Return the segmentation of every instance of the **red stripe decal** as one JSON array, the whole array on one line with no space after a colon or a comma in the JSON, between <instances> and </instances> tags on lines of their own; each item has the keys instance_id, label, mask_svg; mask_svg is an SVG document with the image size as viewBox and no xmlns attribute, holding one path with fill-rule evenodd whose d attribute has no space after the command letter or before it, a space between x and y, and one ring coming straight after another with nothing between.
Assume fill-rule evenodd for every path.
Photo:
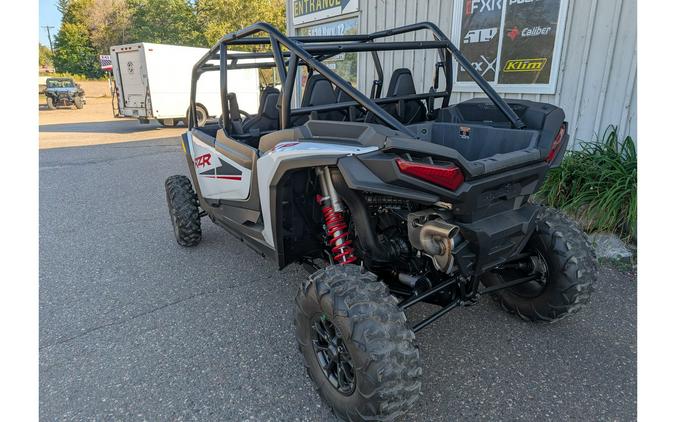
<instances>
[{"instance_id":1,"label":"red stripe decal","mask_svg":"<svg viewBox=\"0 0 675 422\"><path fill-rule=\"evenodd\" d=\"M215 175L206 175L202 177L219 179L234 180L242 180L242 176L235 176Z\"/></svg>"}]
</instances>

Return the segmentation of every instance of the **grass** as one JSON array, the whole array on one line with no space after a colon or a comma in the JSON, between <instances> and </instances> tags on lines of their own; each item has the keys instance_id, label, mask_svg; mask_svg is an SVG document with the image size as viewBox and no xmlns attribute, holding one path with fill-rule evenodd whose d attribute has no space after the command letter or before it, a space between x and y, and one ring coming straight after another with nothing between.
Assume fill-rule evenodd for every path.
<instances>
[{"instance_id":1,"label":"grass","mask_svg":"<svg viewBox=\"0 0 675 422\"><path fill-rule=\"evenodd\" d=\"M637 238L637 159L635 141L629 135L620 143L615 126L609 126L598 142L582 142L579 150L569 152L563 160L560 167L550 171L545 183L535 196L547 205L562 209L578 219L588 232L605 231L613 231L626 240L635 242Z\"/></svg>"}]
</instances>

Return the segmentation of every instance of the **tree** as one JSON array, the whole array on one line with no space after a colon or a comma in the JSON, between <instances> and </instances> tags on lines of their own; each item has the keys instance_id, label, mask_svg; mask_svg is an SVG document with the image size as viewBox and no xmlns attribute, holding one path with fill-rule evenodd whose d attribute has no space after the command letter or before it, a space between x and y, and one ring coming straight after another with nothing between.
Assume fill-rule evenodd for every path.
<instances>
[{"instance_id":1,"label":"tree","mask_svg":"<svg viewBox=\"0 0 675 422\"><path fill-rule=\"evenodd\" d=\"M88 7L84 22L89 31L92 44L101 54L108 54L111 46L128 43L130 39L131 10L128 4L127 0L93 0Z\"/></svg>"},{"instance_id":2,"label":"tree","mask_svg":"<svg viewBox=\"0 0 675 422\"><path fill-rule=\"evenodd\" d=\"M53 59L51 51L49 48L41 44L39 44L39 66L42 67L46 67L53 66Z\"/></svg>"},{"instance_id":3,"label":"tree","mask_svg":"<svg viewBox=\"0 0 675 422\"><path fill-rule=\"evenodd\" d=\"M102 75L97 56L98 54L93 46L89 37L89 32L84 24L70 23L62 23L61 27L55 39L55 46L54 63L56 72L65 72L86 75L90 77L98 77Z\"/></svg>"},{"instance_id":4,"label":"tree","mask_svg":"<svg viewBox=\"0 0 675 422\"><path fill-rule=\"evenodd\" d=\"M259 0L255 1L237 0L198 0L195 4L197 16L209 46L215 44L223 35L243 28L259 21L266 21L278 28L282 32L286 31L285 0Z\"/></svg>"},{"instance_id":5,"label":"tree","mask_svg":"<svg viewBox=\"0 0 675 422\"><path fill-rule=\"evenodd\" d=\"M128 0L131 12L131 30L130 41L135 42L149 42L191 46L206 46L206 41L202 33L194 11L194 4L187 0Z\"/></svg>"}]
</instances>

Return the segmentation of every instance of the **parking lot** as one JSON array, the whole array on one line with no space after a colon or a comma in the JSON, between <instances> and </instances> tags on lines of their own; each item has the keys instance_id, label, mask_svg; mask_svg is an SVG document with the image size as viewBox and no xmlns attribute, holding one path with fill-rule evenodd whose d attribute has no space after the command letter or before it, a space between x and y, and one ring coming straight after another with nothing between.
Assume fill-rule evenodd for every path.
<instances>
[{"instance_id":1,"label":"parking lot","mask_svg":"<svg viewBox=\"0 0 675 422\"><path fill-rule=\"evenodd\" d=\"M135 120L113 120L108 99L92 99L84 110L40 111L40 291L40 417L44 420L177 420L334 421L305 374L293 335L293 299L298 285L307 273L294 264L281 272L219 228L204 219L202 244L192 249L182 248L175 243L165 203L163 181L169 175L187 172L177 136L185 129L164 129L155 124L142 126ZM424 421L471 420L634 420L636 416L636 284L634 272L603 266L590 306L577 315L555 324L527 324L505 313L491 300L454 311L418 334L423 367L423 396L405 420ZM433 308L425 305L408 316L416 320Z\"/></svg>"}]
</instances>

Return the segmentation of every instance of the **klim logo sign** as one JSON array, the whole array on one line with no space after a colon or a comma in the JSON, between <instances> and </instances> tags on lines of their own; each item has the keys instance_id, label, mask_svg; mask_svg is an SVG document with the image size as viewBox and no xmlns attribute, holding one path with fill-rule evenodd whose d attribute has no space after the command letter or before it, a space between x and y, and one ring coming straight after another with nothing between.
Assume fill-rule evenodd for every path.
<instances>
[{"instance_id":1,"label":"klim logo sign","mask_svg":"<svg viewBox=\"0 0 675 422\"><path fill-rule=\"evenodd\" d=\"M543 69L547 62L547 58L533 58L529 59L518 59L508 60L505 64L503 71L506 72L538 72Z\"/></svg>"}]
</instances>

